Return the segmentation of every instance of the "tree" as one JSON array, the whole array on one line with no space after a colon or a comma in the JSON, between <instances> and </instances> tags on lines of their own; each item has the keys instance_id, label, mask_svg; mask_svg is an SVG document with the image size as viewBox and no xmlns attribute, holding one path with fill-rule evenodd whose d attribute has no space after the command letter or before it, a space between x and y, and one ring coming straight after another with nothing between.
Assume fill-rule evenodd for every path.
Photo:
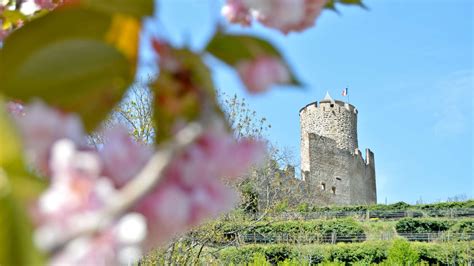
<instances>
[{"instance_id":1,"label":"tree","mask_svg":"<svg viewBox=\"0 0 474 266\"><path fill-rule=\"evenodd\" d=\"M128 90L125 98L113 110L108 119L103 122L100 130L90 134L89 141L93 146L97 147L104 143L103 131L108 128L112 128L118 126L124 126L130 131L130 135L138 142L148 144L153 144L155 133L153 121L153 110L152 108L153 96L150 91L146 82L142 81L138 81Z\"/></svg>"}]
</instances>

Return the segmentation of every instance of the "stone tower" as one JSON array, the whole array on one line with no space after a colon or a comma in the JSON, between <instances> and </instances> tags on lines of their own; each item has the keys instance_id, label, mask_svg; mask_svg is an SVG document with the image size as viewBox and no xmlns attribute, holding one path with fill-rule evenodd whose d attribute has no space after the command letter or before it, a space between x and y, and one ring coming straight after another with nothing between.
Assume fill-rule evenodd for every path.
<instances>
[{"instance_id":1,"label":"stone tower","mask_svg":"<svg viewBox=\"0 0 474 266\"><path fill-rule=\"evenodd\" d=\"M376 189L374 155L370 150L366 148L365 160L358 148L357 129L357 109L352 105L341 101L335 100L327 93L324 99L319 102L310 103L300 110L301 140L301 166L302 178L307 185L307 191L315 203L325 205L339 205L372 204L376 203Z\"/></svg>"}]
</instances>

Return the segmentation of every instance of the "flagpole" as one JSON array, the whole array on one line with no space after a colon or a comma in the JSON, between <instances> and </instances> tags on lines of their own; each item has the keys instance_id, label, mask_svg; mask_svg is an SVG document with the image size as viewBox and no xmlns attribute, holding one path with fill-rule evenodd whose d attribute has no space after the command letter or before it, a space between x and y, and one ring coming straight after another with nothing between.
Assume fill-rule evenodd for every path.
<instances>
[{"instance_id":1,"label":"flagpole","mask_svg":"<svg viewBox=\"0 0 474 266\"><path fill-rule=\"evenodd\" d=\"M347 98L347 103L350 104L350 99L349 95L348 86L346 86L344 90L345 94L345 95Z\"/></svg>"},{"instance_id":2,"label":"flagpole","mask_svg":"<svg viewBox=\"0 0 474 266\"><path fill-rule=\"evenodd\" d=\"M350 98L348 90L347 91L348 104L350 104Z\"/></svg>"}]
</instances>

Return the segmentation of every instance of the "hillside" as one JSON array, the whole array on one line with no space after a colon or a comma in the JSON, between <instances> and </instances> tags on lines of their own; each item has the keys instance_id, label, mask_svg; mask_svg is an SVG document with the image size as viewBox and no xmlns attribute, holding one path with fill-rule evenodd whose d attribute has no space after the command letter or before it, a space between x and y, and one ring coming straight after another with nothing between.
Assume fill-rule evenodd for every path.
<instances>
[{"instance_id":1,"label":"hillside","mask_svg":"<svg viewBox=\"0 0 474 266\"><path fill-rule=\"evenodd\" d=\"M308 206L282 210L261 214L247 215L237 211L199 228L180 238L166 249L156 251L144 260L145 265L162 264L171 260L179 264L189 264L200 263L221 265L233 263L239 265L253 263L260 265L266 261L272 264L293 263L295 265L336 264L371 263L404 263L396 260L396 254L402 254L398 259L406 258L403 254L413 254L412 262L445 265L469 265L473 262L474 246L474 201L418 205L410 205L403 203L384 205L319 208Z\"/></svg>"}]
</instances>

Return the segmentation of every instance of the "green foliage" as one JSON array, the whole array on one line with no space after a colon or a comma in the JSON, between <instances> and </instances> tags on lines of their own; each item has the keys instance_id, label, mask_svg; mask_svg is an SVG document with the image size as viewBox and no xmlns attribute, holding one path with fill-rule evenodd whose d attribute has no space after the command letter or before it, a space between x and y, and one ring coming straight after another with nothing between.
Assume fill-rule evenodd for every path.
<instances>
[{"instance_id":1,"label":"green foliage","mask_svg":"<svg viewBox=\"0 0 474 266\"><path fill-rule=\"evenodd\" d=\"M0 92L9 97L27 102L31 99L39 97L52 105L67 111L76 112L81 115L88 129L92 130L101 122L112 108L121 98L125 90L131 83L134 77L140 25L135 19L121 16L112 16L104 13L83 8L76 7L55 11L34 20L12 33L5 41L0 54Z\"/></svg>"},{"instance_id":2,"label":"green foliage","mask_svg":"<svg viewBox=\"0 0 474 266\"><path fill-rule=\"evenodd\" d=\"M378 263L386 259L387 255L386 251L387 247L386 243L382 242L365 242L367 243L348 244L344 243L340 243L336 245L329 249L329 256L326 258L330 261L336 261L348 263L358 262L371 263Z\"/></svg>"},{"instance_id":3,"label":"green foliage","mask_svg":"<svg viewBox=\"0 0 474 266\"><path fill-rule=\"evenodd\" d=\"M338 12L338 9L336 8L336 4L351 5L356 5L361 7L365 9L367 9L362 0L328 0L325 6L326 9L329 9Z\"/></svg>"},{"instance_id":4,"label":"green foliage","mask_svg":"<svg viewBox=\"0 0 474 266\"><path fill-rule=\"evenodd\" d=\"M413 248L409 242L403 239L395 239L392 245L388 251L388 262L393 264L400 265L414 265L418 262L419 258L419 254L417 250Z\"/></svg>"},{"instance_id":5,"label":"green foliage","mask_svg":"<svg viewBox=\"0 0 474 266\"><path fill-rule=\"evenodd\" d=\"M455 221L451 220L429 219L404 218L403 218L396 223L395 228L398 233L427 233L445 231L449 229L450 227L454 225Z\"/></svg>"},{"instance_id":6,"label":"green foliage","mask_svg":"<svg viewBox=\"0 0 474 266\"><path fill-rule=\"evenodd\" d=\"M453 226L449 229L450 234L451 233L459 233L474 234L474 220L462 220L458 222Z\"/></svg>"},{"instance_id":7,"label":"green foliage","mask_svg":"<svg viewBox=\"0 0 474 266\"><path fill-rule=\"evenodd\" d=\"M285 200L282 200L275 205L273 211L274 209L274 212L280 213L286 211L284 210L288 209L288 200L284 199Z\"/></svg>"},{"instance_id":8,"label":"green foliage","mask_svg":"<svg viewBox=\"0 0 474 266\"><path fill-rule=\"evenodd\" d=\"M473 240L469 242L464 242L434 243L413 242L411 244L414 249L415 248L419 255L421 261L427 262L431 265L437 264L446 265L471 265L473 258L473 252L472 248L474 244Z\"/></svg>"},{"instance_id":9,"label":"green foliage","mask_svg":"<svg viewBox=\"0 0 474 266\"><path fill-rule=\"evenodd\" d=\"M241 185L240 183L239 189L241 193L241 207L244 212L250 214L256 214L258 211L258 193L256 192L254 187L253 187L250 179L246 179Z\"/></svg>"},{"instance_id":10,"label":"green foliage","mask_svg":"<svg viewBox=\"0 0 474 266\"><path fill-rule=\"evenodd\" d=\"M11 124L5 112L6 109L0 97L0 205L0 265L37 265L42 263L42 257L32 242L32 226L29 221L29 218L25 212L24 204L31 201L42 190L44 186L43 182L35 177L32 177L24 171L22 156L22 149L17 134Z\"/></svg>"},{"instance_id":11,"label":"green foliage","mask_svg":"<svg viewBox=\"0 0 474 266\"><path fill-rule=\"evenodd\" d=\"M462 220L457 222L457 223L450 227L450 229L445 232L441 238L442 239L446 241L459 241L474 240L473 236L474 232L474 220L468 219L464 220Z\"/></svg>"},{"instance_id":12,"label":"green foliage","mask_svg":"<svg viewBox=\"0 0 474 266\"><path fill-rule=\"evenodd\" d=\"M222 234L228 234L231 232L238 232L243 235L254 235L263 236L270 239L286 236L288 241L296 241L300 238L315 241L329 241L334 233L337 242L337 237L345 237L343 241L352 240L360 241L364 239L364 231L362 225L354 220L349 218L344 219L334 220L314 220L302 221L292 220L286 221L264 222L249 223L249 222L234 223L226 222L221 226Z\"/></svg>"},{"instance_id":13,"label":"green foliage","mask_svg":"<svg viewBox=\"0 0 474 266\"><path fill-rule=\"evenodd\" d=\"M153 15L154 9L154 0L82 0L82 3L86 6L92 9L96 9L102 11L113 14L117 13L121 13L133 16L140 18L144 16L149 16Z\"/></svg>"},{"instance_id":14,"label":"green foliage","mask_svg":"<svg viewBox=\"0 0 474 266\"><path fill-rule=\"evenodd\" d=\"M465 211L466 216L471 214L474 208L474 200L467 200L469 201L457 202L447 202L431 204L410 205L404 202L399 202L387 205L383 204L371 205L339 206L326 206L324 207L307 205L308 212L326 213L328 217L337 217L349 215L353 211L357 216L369 214L371 218L400 218L406 215L414 217L452 217L455 215L463 215ZM305 205L297 205L297 208L287 208L284 212L301 212L301 207L307 208Z\"/></svg>"},{"instance_id":15,"label":"green foliage","mask_svg":"<svg viewBox=\"0 0 474 266\"><path fill-rule=\"evenodd\" d=\"M269 56L282 59L283 65L286 62L278 50L269 42L263 39L254 36L246 35L234 35L217 32L206 48L206 50L214 56L231 66L236 67L241 62L247 60L253 60L262 56ZM301 85L291 70L291 67L287 66L291 76L291 85Z\"/></svg>"},{"instance_id":16,"label":"green foliage","mask_svg":"<svg viewBox=\"0 0 474 266\"><path fill-rule=\"evenodd\" d=\"M282 262L278 262L277 266L301 266L303 265L308 266L311 264L308 262L304 261L297 258L292 258L294 259L287 259Z\"/></svg>"},{"instance_id":17,"label":"green foliage","mask_svg":"<svg viewBox=\"0 0 474 266\"><path fill-rule=\"evenodd\" d=\"M225 264L244 265L251 262L256 253L264 255L267 262L279 265L367 265L375 264L386 265L417 265L423 261L432 265L440 264L443 265L467 265L472 258L472 254L470 248L474 242L434 243L422 243L416 242L412 243L399 239L391 242L383 241L377 241L351 244L341 243L334 245L284 245L280 244L268 245L248 245L237 247L230 247L220 250L218 254L218 259L221 264ZM263 257L259 255L262 260L263 262Z\"/></svg>"},{"instance_id":18,"label":"green foliage","mask_svg":"<svg viewBox=\"0 0 474 266\"><path fill-rule=\"evenodd\" d=\"M255 253L252 262L247 265L250 266L269 266L271 265L267 260L265 255L261 253Z\"/></svg>"},{"instance_id":19,"label":"green foliage","mask_svg":"<svg viewBox=\"0 0 474 266\"><path fill-rule=\"evenodd\" d=\"M41 265L43 260L42 256L33 243L32 238L33 234L32 230L32 226L26 213L24 208L12 193L5 193L0 187L0 265L20 265ZM0 171L0 186L3 178L5 178Z\"/></svg>"},{"instance_id":20,"label":"green foliage","mask_svg":"<svg viewBox=\"0 0 474 266\"><path fill-rule=\"evenodd\" d=\"M3 100L0 95L0 158L0 169L15 164L20 161L22 156L21 153L22 148L21 147L17 132L12 125L10 120L5 112L6 108L4 104ZM0 189L1 187L1 181L0 183Z\"/></svg>"},{"instance_id":21,"label":"green foliage","mask_svg":"<svg viewBox=\"0 0 474 266\"><path fill-rule=\"evenodd\" d=\"M309 211L309 204L307 203L302 203L297 206L297 211L300 212L304 213Z\"/></svg>"}]
</instances>

